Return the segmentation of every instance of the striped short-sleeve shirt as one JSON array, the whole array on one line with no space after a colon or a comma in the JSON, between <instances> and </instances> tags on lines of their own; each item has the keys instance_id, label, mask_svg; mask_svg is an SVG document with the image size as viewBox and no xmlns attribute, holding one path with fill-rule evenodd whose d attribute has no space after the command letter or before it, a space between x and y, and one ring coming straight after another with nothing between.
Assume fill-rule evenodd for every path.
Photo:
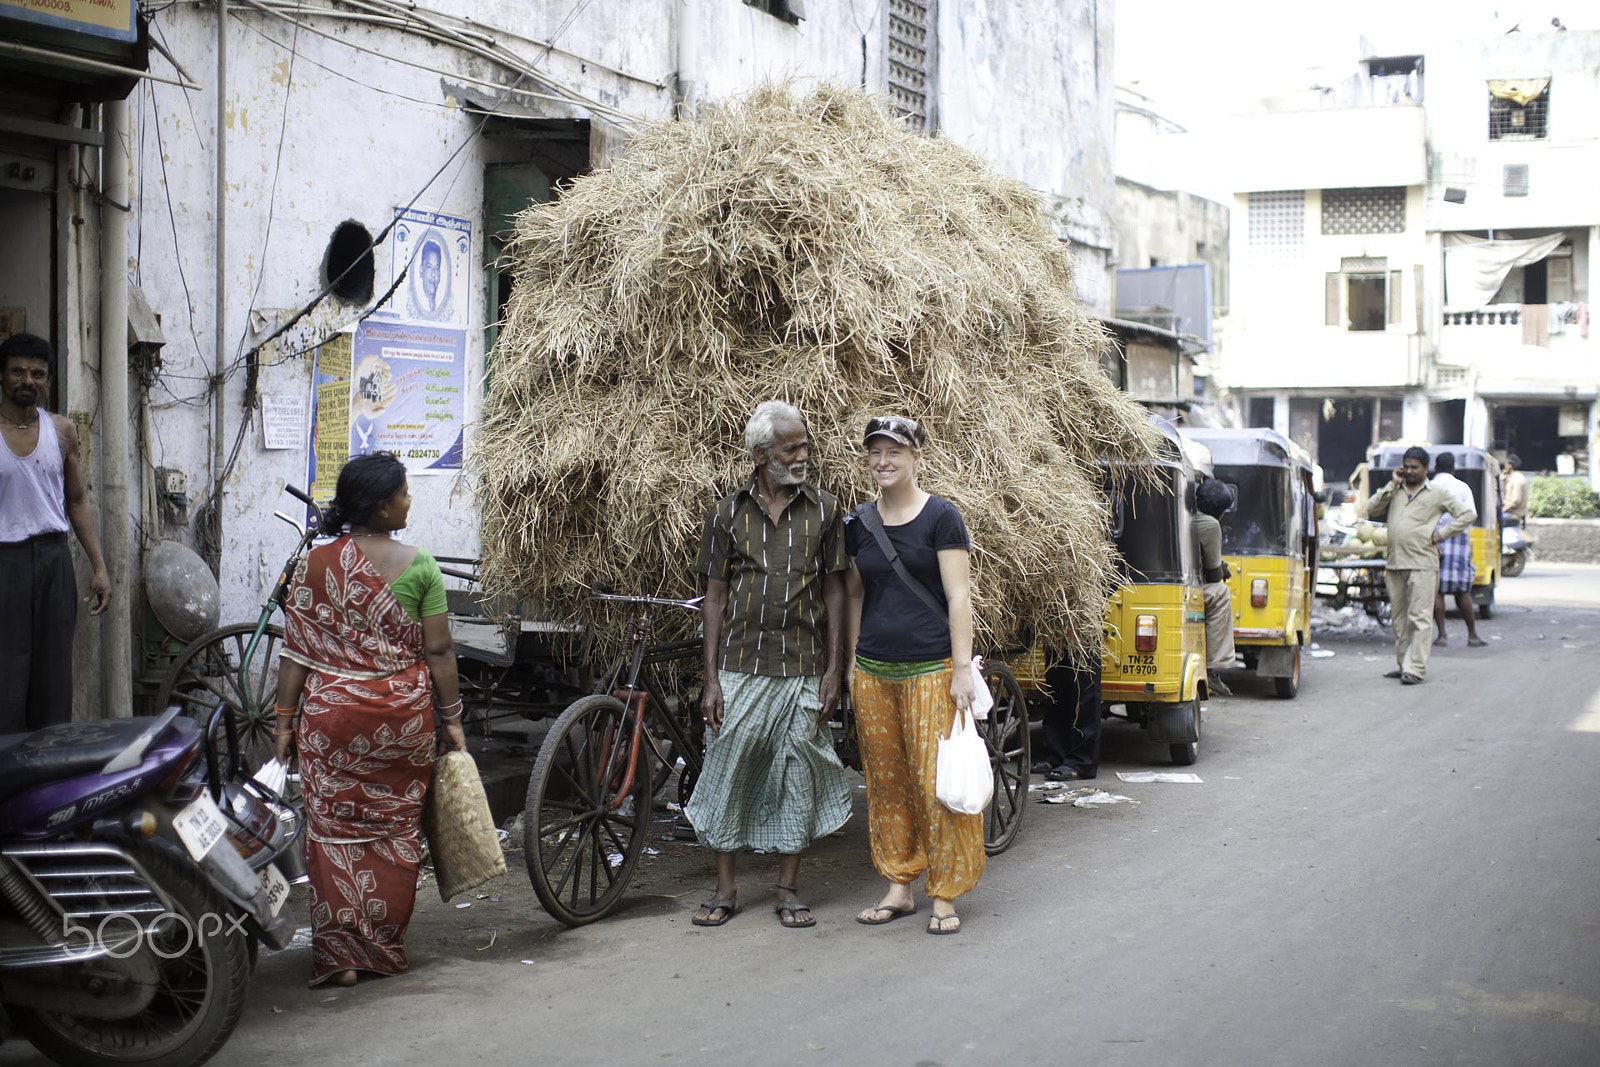
<instances>
[{"instance_id":1,"label":"striped short-sleeve shirt","mask_svg":"<svg viewBox=\"0 0 1600 1067\"><path fill-rule=\"evenodd\" d=\"M695 571L730 583L729 599L722 632L719 669L780 678L821 674L825 666L827 621L822 592L823 575L844 571L848 565L843 536L842 509L835 496L805 483L775 522L761 503L753 476L749 483L718 503L706 516Z\"/></svg>"}]
</instances>

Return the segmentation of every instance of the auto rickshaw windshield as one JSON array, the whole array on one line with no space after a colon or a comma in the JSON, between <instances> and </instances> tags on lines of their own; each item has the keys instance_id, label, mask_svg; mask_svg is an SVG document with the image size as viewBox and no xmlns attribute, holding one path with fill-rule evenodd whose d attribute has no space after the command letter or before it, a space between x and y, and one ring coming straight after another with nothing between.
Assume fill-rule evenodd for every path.
<instances>
[{"instance_id":1,"label":"auto rickshaw windshield","mask_svg":"<svg viewBox=\"0 0 1600 1067\"><path fill-rule=\"evenodd\" d=\"M1294 517L1291 472L1288 468L1257 466L1218 466L1215 472L1217 477L1233 491L1234 504L1221 518L1224 553L1243 555L1290 555L1291 522Z\"/></svg>"}]
</instances>

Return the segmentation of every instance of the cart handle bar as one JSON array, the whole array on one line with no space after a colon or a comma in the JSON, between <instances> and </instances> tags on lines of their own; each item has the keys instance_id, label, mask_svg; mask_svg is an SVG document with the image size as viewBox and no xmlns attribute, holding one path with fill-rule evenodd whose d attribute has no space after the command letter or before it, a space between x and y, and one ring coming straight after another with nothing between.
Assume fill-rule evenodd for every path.
<instances>
[{"instance_id":1,"label":"cart handle bar","mask_svg":"<svg viewBox=\"0 0 1600 1067\"><path fill-rule=\"evenodd\" d=\"M596 601L674 607L698 612L705 597L701 596L686 600L680 600L647 596L628 596L602 592L592 592L587 599Z\"/></svg>"}]
</instances>

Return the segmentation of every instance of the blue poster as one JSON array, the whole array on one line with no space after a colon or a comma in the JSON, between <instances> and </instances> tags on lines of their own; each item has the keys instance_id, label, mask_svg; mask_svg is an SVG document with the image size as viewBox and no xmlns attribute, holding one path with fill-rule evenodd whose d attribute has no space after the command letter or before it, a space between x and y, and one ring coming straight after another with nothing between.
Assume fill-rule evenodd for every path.
<instances>
[{"instance_id":1,"label":"blue poster","mask_svg":"<svg viewBox=\"0 0 1600 1067\"><path fill-rule=\"evenodd\" d=\"M462 467L465 383L465 331L418 323L393 323L368 320L358 325L354 338L349 388L350 403L349 452L352 456L387 450L400 458L412 474L458 470Z\"/></svg>"}]
</instances>

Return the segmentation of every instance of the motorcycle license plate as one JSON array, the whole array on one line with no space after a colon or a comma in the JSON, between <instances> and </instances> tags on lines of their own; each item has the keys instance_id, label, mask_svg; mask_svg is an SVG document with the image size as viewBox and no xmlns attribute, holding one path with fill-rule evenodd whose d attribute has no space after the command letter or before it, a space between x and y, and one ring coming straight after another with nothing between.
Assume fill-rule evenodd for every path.
<instances>
[{"instance_id":1,"label":"motorcycle license plate","mask_svg":"<svg viewBox=\"0 0 1600 1067\"><path fill-rule=\"evenodd\" d=\"M221 838L226 835L227 821L207 791L202 792L199 797L188 805L173 818L173 826L193 859L198 862L203 859Z\"/></svg>"},{"instance_id":2,"label":"motorcycle license plate","mask_svg":"<svg viewBox=\"0 0 1600 1067\"><path fill-rule=\"evenodd\" d=\"M260 879L263 890L267 893L272 917L276 917L290 894L290 885L275 865L269 864L260 873Z\"/></svg>"}]
</instances>

